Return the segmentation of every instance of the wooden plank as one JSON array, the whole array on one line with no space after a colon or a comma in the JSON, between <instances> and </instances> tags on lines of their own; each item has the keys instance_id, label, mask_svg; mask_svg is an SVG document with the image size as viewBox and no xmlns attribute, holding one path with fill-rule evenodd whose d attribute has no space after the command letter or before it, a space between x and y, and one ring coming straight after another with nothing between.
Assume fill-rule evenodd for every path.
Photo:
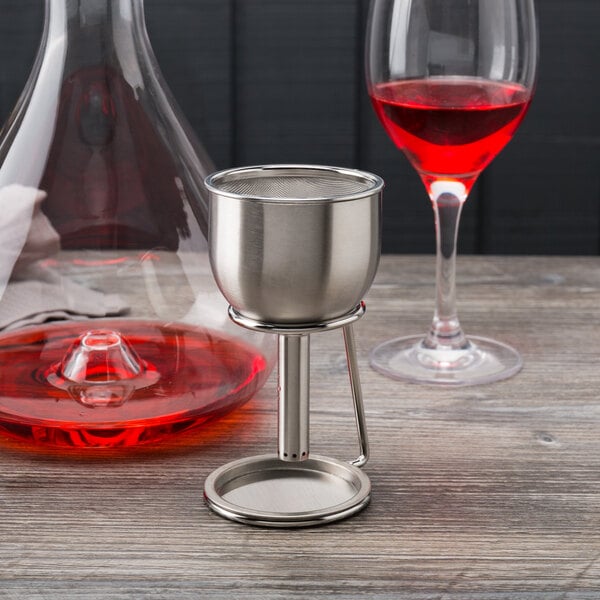
<instances>
[{"instance_id":1,"label":"wooden plank","mask_svg":"<svg viewBox=\"0 0 600 600\"><path fill-rule=\"evenodd\" d=\"M331 0L325 3L320 0L244 0L236 3L237 137L236 163L240 164L282 162L317 163L347 166L353 163L356 131L356 89L359 72L356 62L357 6L355 0Z\"/></svg>"},{"instance_id":2,"label":"wooden plank","mask_svg":"<svg viewBox=\"0 0 600 600\"><path fill-rule=\"evenodd\" d=\"M367 301L368 314L355 326L373 457L365 469L374 484L372 505L355 517L327 527L277 531L235 525L209 512L202 503L202 481L215 467L235 458L274 450L276 437L274 377L254 400L235 413L200 430L150 448L125 451L71 453L34 450L0 436L0 598L83 599L196 598L268 600L331 598L353 600L595 600L600 596L600 407L598 403L600 338L589 334L590 323L600 322L600 268L597 258L462 257L458 284L462 316L467 332L493 336L519 347L525 358L525 369L514 378L491 385L457 389L401 384L374 373L367 365L367 352L376 342L426 326L433 305L433 266L428 256L385 257ZM355 434L340 332L312 335L312 451L348 460L355 454Z\"/></svg>"}]
</instances>

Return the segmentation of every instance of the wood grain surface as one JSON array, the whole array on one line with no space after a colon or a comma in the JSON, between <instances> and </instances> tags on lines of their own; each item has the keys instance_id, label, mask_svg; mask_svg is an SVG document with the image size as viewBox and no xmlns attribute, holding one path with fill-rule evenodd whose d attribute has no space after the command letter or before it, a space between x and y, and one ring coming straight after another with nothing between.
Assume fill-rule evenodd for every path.
<instances>
[{"instance_id":1,"label":"wood grain surface","mask_svg":"<svg viewBox=\"0 0 600 600\"><path fill-rule=\"evenodd\" d=\"M391 336L424 331L431 315L433 291L432 257L384 257L376 282L367 298L368 313L356 328L373 456L366 469L373 486L372 504L356 517L332 525L301 530L268 530L231 523L209 512L202 501L203 479L215 468L232 459L275 450L276 410L274 376L257 397L233 414L204 428L153 448L87 453L46 452L0 438L0 598L49 600L71 598L128 600L149 598L281 600L291 598L450 600L568 600L600 598L600 264L595 258L551 258L480 257L459 259L459 299L466 331L496 337L521 349L525 369L513 379L485 386L453 389L403 384L386 379L368 368L367 352L376 343ZM357 448L340 332L312 336L312 448L316 453L351 459Z\"/></svg>"}]
</instances>

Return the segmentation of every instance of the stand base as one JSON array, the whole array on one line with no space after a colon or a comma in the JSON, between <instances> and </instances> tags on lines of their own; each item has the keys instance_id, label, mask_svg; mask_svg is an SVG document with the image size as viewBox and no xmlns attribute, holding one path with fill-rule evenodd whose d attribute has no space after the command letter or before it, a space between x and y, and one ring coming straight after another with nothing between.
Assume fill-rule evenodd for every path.
<instances>
[{"instance_id":1,"label":"stand base","mask_svg":"<svg viewBox=\"0 0 600 600\"><path fill-rule=\"evenodd\" d=\"M300 462L284 462L275 455L263 455L238 460L224 465L210 474L205 483L204 496L209 507L215 512L228 519L252 525L270 527L299 527L325 524L348 517L360 511L370 502L371 485L368 477L359 469L351 465L331 458L315 456Z\"/></svg>"},{"instance_id":2,"label":"stand base","mask_svg":"<svg viewBox=\"0 0 600 600\"><path fill-rule=\"evenodd\" d=\"M469 346L464 349L449 350L428 348L423 345L423 336L409 336L386 341L372 350L370 362L373 369L391 378L416 383L455 386L465 386L489 383L511 377L521 370L523 363L520 354L511 347L500 342L480 337L469 337Z\"/></svg>"}]
</instances>

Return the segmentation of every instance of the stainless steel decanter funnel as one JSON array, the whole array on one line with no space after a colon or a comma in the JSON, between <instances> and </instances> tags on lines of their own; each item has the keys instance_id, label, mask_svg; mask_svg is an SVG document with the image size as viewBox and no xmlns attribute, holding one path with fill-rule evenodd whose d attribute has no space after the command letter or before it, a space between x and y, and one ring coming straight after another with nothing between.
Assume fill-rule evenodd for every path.
<instances>
[{"instance_id":1,"label":"stainless steel decanter funnel","mask_svg":"<svg viewBox=\"0 0 600 600\"><path fill-rule=\"evenodd\" d=\"M375 277L380 253L380 210L383 181L377 176L360 171L323 166L275 165L233 169L213 174L205 180L210 193L209 226L209 254L215 280L230 305L229 314L234 322L249 329L279 334L279 438L277 455L253 457L225 465L210 475L205 484L205 496L210 507L223 516L243 522L271 526L301 526L331 521L353 514L368 504L371 484L360 468L367 462L368 444L352 325L366 310L362 299ZM343 327L361 455L349 465L331 458L309 456L309 347L310 333Z\"/></svg>"},{"instance_id":2,"label":"stainless steel decanter funnel","mask_svg":"<svg viewBox=\"0 0 600 600\"><path fill-rule=\"evenodd\" d=\"M210 211L210 259L217 283L227 300L240 314L259 321L279 324L318 323L336 318L349 312L360 302L371 284L377 268L380 248L378 180L372 176L348 170L317 167L277 166L239 169L218 174L208 180L213 193Z\"/></svg>"}]
</instances>

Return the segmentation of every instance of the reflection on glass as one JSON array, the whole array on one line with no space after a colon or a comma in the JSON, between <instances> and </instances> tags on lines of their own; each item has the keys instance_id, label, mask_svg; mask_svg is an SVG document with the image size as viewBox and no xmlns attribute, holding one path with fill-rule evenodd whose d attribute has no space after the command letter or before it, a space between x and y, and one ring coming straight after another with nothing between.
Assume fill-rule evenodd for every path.
<instances>
[{"instance_id":1,"label":"reflection on glass","mask_svg":"<svg viewBox=\"0 0 600 600\"><path fill-rule=\"evenodd\" d=\"M214 167L174 104L158 70L145 30L141 0L47 0L45 28L40 50L24 92L3 131L0 147L0 361L12 368L0 370L0 431L35 442L82 447L110 447L147 443L197 425L244 403L261 387L273 365L274 352L266 339L229 324L225 303L216 287L208 264L206 236L207 205L203 179Z\"/></svg>"}]
</instances>

